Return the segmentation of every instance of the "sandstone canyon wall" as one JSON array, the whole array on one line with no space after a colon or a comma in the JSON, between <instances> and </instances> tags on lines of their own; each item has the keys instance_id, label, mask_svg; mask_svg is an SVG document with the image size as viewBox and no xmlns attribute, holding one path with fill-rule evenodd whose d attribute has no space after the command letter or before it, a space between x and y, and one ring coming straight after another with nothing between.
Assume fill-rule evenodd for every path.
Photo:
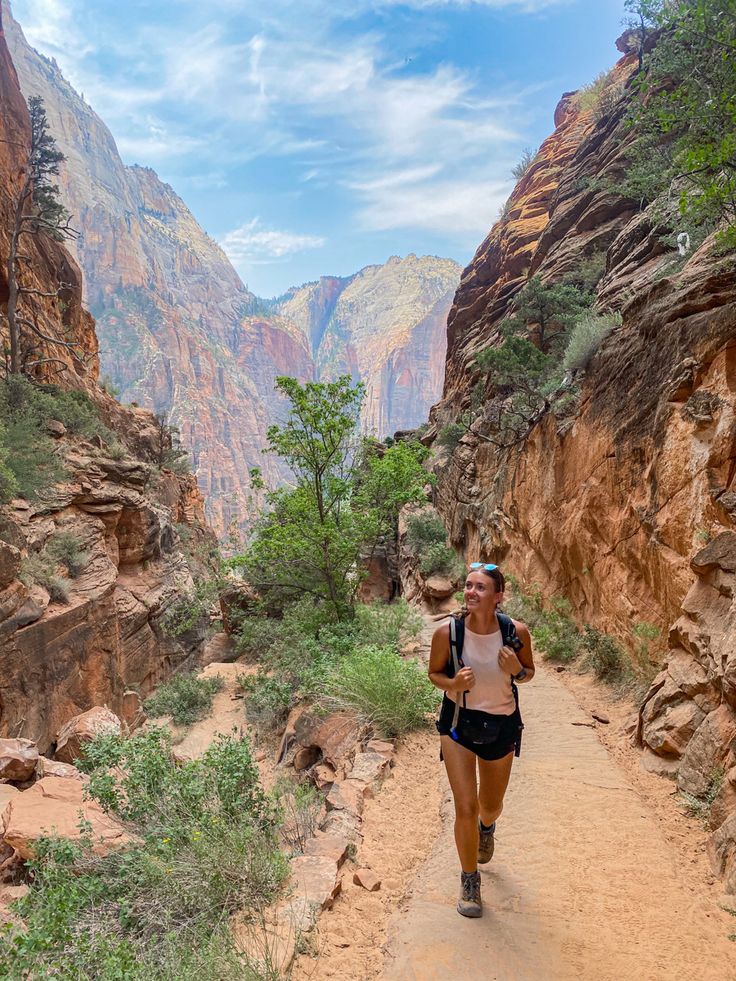
<instances>
[{"instance_id":1,"label":"sandstone canyon wall","mask_svg":"<svg viewBox=\"0 0 736 981\"><path fill-rule=\"evenodd\" d=\"M204 573L203 561L186 559L179 532L188 538L190 550L206 553L214 538L204 525L203 502L193 477L180 476L153 466L157 436L153 416L143 409L125 409L97 386L97 342L92 317L81 307L82 281L78 266L63 246L41 235L26 241L32 257L33 286L52 294L60 281L67 284L62 300L44 298L38 315L56 337L63 331L85 352L81 363L69 355L67 370L55 380L65 388L85 390L105 423L115 431L120 443L114 447L98 436L87 438L66 432L63 424L49 422L66 477L37 500L15 500L0 509L0 735L30 737L44 750L50 747L60 726L77 713L101 703L123 715L176 667L197 659L205 631L201 624L177 640L164 634L160 620L169 606L194 588L193 576ZM24 166L30 137L29 116L6 45L0 17L0 184L12 190ZM22 561L40 554L59 532L73 537L84 557L80 574L69 582L69 602L56 601L45 588L23 576ZM10 220L4 195L0 200L0 247L6 250ZM8 292L4 261L0 266L0 315L7 306Z\"/></svg>"},{"instance_id":2,"label":"sandstone canyon wall","mask_svg":"<svg viewBox=\"0 0 736 981\"><path fill-rule=\"evenodd\" d=\"M606 111L583 113L570 93L562 99L555 117L556 127L513 192L507 208L464 272L448 321L448 350L444 396L432 412L429 439L470 405L471 392L481 376L473 360L480 350L500 340L499 327L522 286L535 274L548 284L565 282L593 258L605 259L605 271L595 290L598 309L620 312L622 322L602 345L584 377L576 412L559 418L548 413L520 446L504 451L468 432L453 451L439 450L436 503L455 542L469 559L497 560L527 584L537 583L546 597L565 595L578 619L614 635L631 647L633 626L643 621L669 633L670 652L643 705L639 735L646 765L677 778L680 788L702 796L719 771L727 775L711 813L713 862L736 892L736 381L736 287L733 255L718 255L712 237L682 259L652 207L644 211L615 191L630 133L623 120L638 59L626 35L618 42L623 55L609 78Z\"/></svg>"},{"instance_id":3,"label":"sandstone canyon wall","mask_svg":"<svg viewBox=\"0 0 736 981\"><path fill-rule=\"evenodd\" d=\"M310 340L318 379L331 379L346 372L366 384L366 396L361 419L362 430L382 438L396 431L411 428L422 422L442 389L446 344L446 321L461 269L453 260L411 254L405 258L392 257L383 265L369 266L348 278L328 277L291 291L276 307L284 316L298 325Z\"/></svg>"},{"instance_id":4,"label":"sandstone canyon wall","mask_svg":"<svg viewBox=\"0 0 736 981\"><path fill-rule=\"evenodd\" d=\"M440 394L444 361L444 322L461 269L449 260L410 257L363 270L348 279L329 278L290 293L290 300L272 312L248 291L220 247L201 229L181 199L148 168L124 165L109 129L63 77L55 64L30 48L4 0L8 41L24 95L42 95L54 136L68 159L62 171L62 194L81 236L71 246L84 272L86 302L97 320L102 375L109 375L123 399L165 414L180 430L192 457L200 488L206 496L208 517L221 535L249 514L253 499L247 475L251 466L262 467L268 482L275 485L284 475L275 458L262 455L267 427L279 418L283 406L274 393L275 376L286 373L305 381L347 369L368 386L363 428L383 436L396 429L419 424ZM330 309L332 287L337 291Z\"/></svg>"}]
</instances>

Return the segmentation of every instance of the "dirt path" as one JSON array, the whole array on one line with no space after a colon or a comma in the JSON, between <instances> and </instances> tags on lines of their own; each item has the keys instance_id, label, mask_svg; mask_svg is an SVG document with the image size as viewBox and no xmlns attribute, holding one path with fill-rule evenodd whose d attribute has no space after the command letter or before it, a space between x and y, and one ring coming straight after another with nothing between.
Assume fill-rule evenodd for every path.
<instances>
[{"instance_id":1,"label":"dirt path","mask_svg":"<svg viewBox=\"0 0 736 981\"><path fill-rule=\"evenodd\" d=\"M726 938L736 931L736 920L703 898L699 880L683 867L677 850L665 839L656 816L589 727L571 724L591 721L553 673L543 669L522 693L526 730L522 758L517 762L497 836L496 856L482 874L485 913L481 920L463 920L454 910L459 874L452 836L452 805L445 791L441 831L426 862L420 867L409 897L392 918L383 981L482 981L623 981L669 981L677 977L716 981L736 977L736 945Z\"/></svg>"}]
</instances>

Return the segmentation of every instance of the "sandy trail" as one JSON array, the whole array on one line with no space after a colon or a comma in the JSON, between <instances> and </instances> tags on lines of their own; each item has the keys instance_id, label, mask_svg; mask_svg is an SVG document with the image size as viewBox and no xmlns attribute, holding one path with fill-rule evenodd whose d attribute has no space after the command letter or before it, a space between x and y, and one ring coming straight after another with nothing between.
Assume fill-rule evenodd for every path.
<instances>
[{"instance_id":1,"label":"sandy trail","mask_svg":"<svg viewBox=\"0 0 736 981\"><path fill-rule=\"evenodd\" d=\"M736 921L711 902L704 901L702 891L664 835L655 816L590 728L571 724L591 721L553 673L541 668L532 684L523 687L522 703L526 728L521 759L517 760L497 835L496 856L481 874L485 914L481 920L465 920L455 912L459 870L452 835L452 805L445 785L441 831L426 862L419 868L409 896L390 922L384 981L492 981L623 981L671 981L674 977L718 981L736 977L736 946L727 936L736 931Z\"/></svg>"}]
</instances>

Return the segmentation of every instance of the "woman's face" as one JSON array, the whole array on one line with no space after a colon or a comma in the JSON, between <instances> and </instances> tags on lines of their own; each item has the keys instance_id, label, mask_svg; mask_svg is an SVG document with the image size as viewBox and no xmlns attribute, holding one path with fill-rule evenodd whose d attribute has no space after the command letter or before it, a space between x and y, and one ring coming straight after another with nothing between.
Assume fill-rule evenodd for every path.
<instances>
[{"instance_id":1,"label":"woman's face","mask_svg":"<svg viewBox=\"0 0 736 981\"><path fill-rule=\"evenodd\" d=\"M491 577L480 571L472 571L467 574L464 590L464 596L465 604L469 610L494 610L496 606L501 600L502 594L496 592L496 583Z\"/></svg>"}]
</instances>

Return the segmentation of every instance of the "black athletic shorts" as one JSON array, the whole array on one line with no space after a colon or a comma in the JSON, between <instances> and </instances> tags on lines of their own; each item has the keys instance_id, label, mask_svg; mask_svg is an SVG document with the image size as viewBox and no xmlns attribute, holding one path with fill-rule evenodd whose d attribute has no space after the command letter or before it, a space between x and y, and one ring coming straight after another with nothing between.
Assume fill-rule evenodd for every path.
<instances>
[{"instance_id":1,"label":"black athletic shorts","mask_svg":"<svg viewBox=\"0 0 736 981\"><path fill-rule=\"evenodd\" d=\"M474 743L456 739L459 744L470 750L483 760L498 760L513 752L518 756L520 752L523 724L518 706L511 715L497 715L489 713L478 713L494 720L502 720L497 741L490 743ZM445 694L443 699L439 717L436 723L437 730L442 735L450 735L455 708L455 703Z\"/></svg>"}]
</instances>

